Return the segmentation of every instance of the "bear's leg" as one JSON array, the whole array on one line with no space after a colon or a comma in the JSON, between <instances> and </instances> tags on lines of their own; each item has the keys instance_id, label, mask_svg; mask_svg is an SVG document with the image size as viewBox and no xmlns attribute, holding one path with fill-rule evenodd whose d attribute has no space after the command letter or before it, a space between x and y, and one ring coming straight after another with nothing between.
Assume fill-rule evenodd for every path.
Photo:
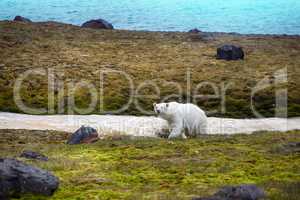
<instances>
[{"instance_id":1,"label":"bear's leg","mask_svg":"<svg viewBox=\"0 0 300 200\"><path fill-rule=\"evenodd\" d=\"M183 134L183 127L182 123L176 123L172 126L172 130L168 138L168 139L175 138L179 138L180 136L184 137Z\"/></svg>"},{"instance_id":2,"label":"bear's leg","mask_svg":"<svg viewBox=\"0 0 300 200\"><path fill-rule=\"evenodd\" d=\"M205 122L201 124L200 129L200 134L208 134L207 125L207 121L205 121Z\"/></svg>"},{"instance_id":3,"label":"bear's leg","mask_svg":"<svg viewBox=\"0 0 300 200\"><path fill-rule=\"evenodd\" d=\"M195 136L197 137L203 134L208 134L207 131L207 120L203 120L202 122L195 127Z\"/></svg>"}]
</instances>

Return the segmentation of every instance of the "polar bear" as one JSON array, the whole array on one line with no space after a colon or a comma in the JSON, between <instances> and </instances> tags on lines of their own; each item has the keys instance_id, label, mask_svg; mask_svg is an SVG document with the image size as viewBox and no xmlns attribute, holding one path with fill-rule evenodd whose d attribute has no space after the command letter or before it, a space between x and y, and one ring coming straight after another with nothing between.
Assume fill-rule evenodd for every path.
<instances>
[{"instance_id":1,"label":"polar bear","mask_svg":"<svg viewBox=\"0 0 300 200\"><path fill-rule=\"evenodd\" d=\"M154 112L160 117L168 122L170 129L171 127L171 132L168 138L174 138L179 137L186 138L187 136L192 137L198 136L200 134L207 134L207 117L204 111L197 106L191 103L183 104L175 102L170 102L168 103L163 103L153 104L154 108Z\"/></svg>"}]
</instances>

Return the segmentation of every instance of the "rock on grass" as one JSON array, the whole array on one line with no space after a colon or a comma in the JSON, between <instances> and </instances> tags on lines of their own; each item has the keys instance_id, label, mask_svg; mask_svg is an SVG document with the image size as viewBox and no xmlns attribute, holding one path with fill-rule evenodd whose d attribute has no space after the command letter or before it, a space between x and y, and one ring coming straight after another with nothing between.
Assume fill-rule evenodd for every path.
<instances>
[{"instance_id":1,"label":"rock on grass","mask_svg":"<svg viewBox=\"0 0 300 200\"><path fill-rule=\"evenodd\" d=\"M213 196L201 198L195 198L192 200L256 200L263 199L265 196L264 191L256 186L254 185L242 185L238 186L227 186L222 188L216 193Z\"/></svg>"},{"instance_id":2,"label":"rock on grass","mask_svg":"<svg viewBox=\"0 0 300 200\"><path fill-rule=\"evenodd\" d=\"M95 19L88 21L84 23L83 23L81 27L85 28L100 29L114 29L113 26L113 25L106 21L102 19Z\"/></svg>"},{"instance_id":3,"label":"rock on grass","mask_svg":"<svg viewBox=\"0 0 300 200\"><path fill-rule=\"evenodd\" d=\"M44 161L48 161L48 157L46 157L46 156L36 152L26 150L22 152L20 156L21 157L23 157L29 159L34 159Z\"/></svg>"},{"instance_id":4,"label":"rock on grass","mask_svg":"<svg viewBox=\"0 0 300 200\"><path fill-rule=\"evenodd\" d=\"M48 196L50 196L55 192L59 185L59 181L57 177L56 177L51 173L47 171L28 165L20 161L14 159L6 158L0 158L0 199L8 199L11 197L20 196L21 194L30 193Z\"/></svg>"},{"instance_id":5,"label":"rock on grass","mask_svg":"<svg viewBox=\"0 0 300 200\"><path fill-rule=\"evenodd\" d=\"M98 134L95 128L88 127L83 126L76 131L76 132L71 135L67 142L67 144L73 145L76 144L86 143L86 144L95 142L96 141L100 138L98 138Z\"/></svg>"},{"instance_id":6,"label":"rock on grass","mask_svg":"<svg viewBox=\"0 0 300 200\"><path fill-rule=\"evenodd\" d=\"M232 45L223 45L217 49L217 59L231 60L235 60L244 59L244 53L242 48L238 46Z\"/></svg>"},{"instance_id":7,"label":"rock on grass","mask_svg":"<svg viewBox=\"0 0 300 200\"><path fill-rule=\"evenodd\" d=\"M29 19L21 16L16 16L14 19L14 21L25 22L33 22Z\"/></svg>"}]
</instances>

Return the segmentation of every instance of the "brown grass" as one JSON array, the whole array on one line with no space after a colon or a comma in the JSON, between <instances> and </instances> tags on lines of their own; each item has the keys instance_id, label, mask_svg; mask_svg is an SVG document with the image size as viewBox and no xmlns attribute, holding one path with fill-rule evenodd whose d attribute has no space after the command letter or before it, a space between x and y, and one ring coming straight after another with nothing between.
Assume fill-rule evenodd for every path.
<instances>
[{"instance_id":1,"label":"brown grass","mask_svg":"<svg viewBox=\"0 0 300 200\"><path fill-rule=\"evenodd\" d=\"M68 94L67 83L85 80L95 85L98 91L100 86L99 70L104 69L122 70L130 75L134 82L135 87L147 80L151 80L158 85L161 90L160 96L143 98L135 97L143 108L150 110L154 101L161 101L165 96L176 93L182 97L173 99L184 101L188 98L196 95L193 91L198 83L208 81L216 84L219 90L223 82L232 84L226 92L226 111L220 109L221 99L199 99L195 102L208 111L217 110L209 115L216 116L239 117L253 117L250 107L250 96L251 90L261 79L268 77L272 80L275 71L286 67L288 71L288 83L284 86L288 88L288 106L289 116L300 116L300 84L299 80L300 70L300 37L290 36L233 35L227 34L215 34L214 39L206 41L197 35L175 32L151 32L116 30L92 30L59 23L30 23L30 24L2 21L0 25L0 110L22 112L15 104L13 100L13 88L16 78L23 72L29 69L44 68L50 68L54 70L56 80L62 80L64 84L64 97L60 99L56 98L54 102L65 101ZM129 99L129 90L127 81L120 76L111 74L105 78L104 101L104 108L100 111L100 104L90 113L100 113L122 107ZM47 81L45 77L35 75L27 79L23 85L22 97L28 105L35 107L47 107ZM246 53L246 60L230 62L215 59L216 47L226 43L238 44L243 47ZM257 110L266 116L274 116L274 96L275 86L258 93L255 97L255 105ZM76 91L76 106L81 107L86 107L90 99L90 95L84 88ZM191 70L192 93L187 95L186 80L187 68ZM132 103L129 108L122 113L129 114L141 114ZM178 91L174 86L164 84L165 81L172 81L181 85L184 91ZM142 89L140 93L150 95L155 93L153 87L149 86ZM201 88L197 94L212 94L212 87ZM56 91L60 87L57 82ZM59 112L56 107L55 113ZM66 108L63 112L67 112Z\"/></svg>"}]
</instances>

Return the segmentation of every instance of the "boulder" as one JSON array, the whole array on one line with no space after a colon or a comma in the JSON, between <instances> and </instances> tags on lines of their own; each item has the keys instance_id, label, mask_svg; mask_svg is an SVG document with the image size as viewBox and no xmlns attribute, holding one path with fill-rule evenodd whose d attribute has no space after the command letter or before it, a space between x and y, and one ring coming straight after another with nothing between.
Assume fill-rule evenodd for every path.
<instances>
[{"instance_id":1,"label":"boulder","mask_svg":"<svg viewBox=\"0 0 300 200\"><path fill-rule=\"evenodd\" d=\"M285 145L291 148L298 148L299 151L300 149L300 142L289 142Z\"/></svg>"},{"instance_id":2,"label":"boulder","mask_svg":"<svg viewBox=\"0 0 300 200\"><path fill-rule=\"evenodd\" d=\"M198 29L196 28L194 29L192 29L187 32L190 33L194 33L194 34L202 32Z\"/></svg>"},{"instance_id":3,"label":"boulder","mask_svg":"<svg viewBox=\"0 0 300 200\"><path fill-rule=\"evenodd\" d=\"M96 129L89 127L82 126L81 128L80 128L74 133L70 136L67 142L67 144L73 145L76 144L80 144L85 143L87 144L92 143L98 140L99 139L98 134Z\"/></svg>"},{"instance_id":4,"label":"boulder","mask_svg":"<svg viewBox=\"0 0 300 200\"><path fill-rule=\"evenodd\" d=\"M242 185L238 186L229 186L221 188L214 196L218 196L230 200L238 199L243 200L258 200L264 198L265 195L264 194L263 190L254 185Z\"/></svg>"},{"instance_id":5,"label":"boulder","mask_svg":"<svg viewBox=\"0 0 300 200\"><path fill-rule=\"evenodd\" d=\"M84 23L83 23L81 27L85 28L100 29L114 29L112 25L113 24L111 24L108 22L102 19L94 19L89 21L88 21Z\"/></svg>"},{"instance_id":6,"label":"boulder","mask_svg":"<svg viewBox=\"0 0 300 200\"><path fill-rule=\"evenodd\" d=\"M34 159L44 161L48 161L48 157L45 156L41 154L36 152L30 151L25 150L25 151L22 152L20 156L21 157L23 157L29 159Z\"/></svg>"},{"instance_id":7,"label":"boulder","mask_svg":"<svg viewBox=\"0 0 300 200\"><path fill-rule=\"evenodd\" d=\"M201 32L201 31L197 29L193 29L189 31L188 37L190 41L195 42L201 41L202 42L209 42L215 40L214 34L212 33L205 32Z\"/></svg>"},{"instance_id":8,"label":"boulder","mask_svg":"<svg viewBox=\"0 0 300 200\"><path fill-rule=\"evenodd\" d=\"M212 197L206 197L196 198L191 199L193 200L226 200L220 197L214 196L210 196Z\"/></svg>"},{"instance_id":9,"label":"boulder","mask_svg":"<svg viewBox=\"0 0 300 200\"><path fill-rule=\"evenodd\" d=\"M244 59L244 53L242 48L238 46L230 45L223 45L217 49L217 59L231 60L235 60Z\"/></svg>"},{"instance_id":10,"label":"boulder","mask_svg":"<svg viewBox=\"0 0 300 200\"><path fill-rule=\"evenodd\" d=\"M216 193L212 196L208 197L195 198L192 200L256 200L263 199L265 196L264 191L256 186L254 185L242 185L238 186L227 186L222 188Z\"/></svg>"},{"instance_id":11,"label":"boulder","mask_svg":"<svg viewBox=\"0 0 300 200\"><path fill-rule=\"evenodd\" d=\"M276 152L279 153L287 154L290 153L296 153L300 152L300 142L289 142L287 143L282 145L277 148L276 147Z\"/></svg>"},{"instance_id":12,"label":"boulder","mask_svg":"<svg viewBox=\"0 0 300 200\"><path fill-rule=\"evenodd\" d=\"M16 16L14 19L14 21L25 22L33 22L29 19L21 16Z\"/></svg>"},{"instance_id":13,"label":"boulder","mask_svg":"<svg viewBox=\"0 0 300 200\"><path fill-rule=\"evenodd\" d=\"M20 161L14 159L6 158L0 158L0 199L8 199L11 197L18 197L22 194L29 193L50 196L55 192L59 185L59 179L53 175L49 172L26 164Z\"/></svg>"}]
</instances>

